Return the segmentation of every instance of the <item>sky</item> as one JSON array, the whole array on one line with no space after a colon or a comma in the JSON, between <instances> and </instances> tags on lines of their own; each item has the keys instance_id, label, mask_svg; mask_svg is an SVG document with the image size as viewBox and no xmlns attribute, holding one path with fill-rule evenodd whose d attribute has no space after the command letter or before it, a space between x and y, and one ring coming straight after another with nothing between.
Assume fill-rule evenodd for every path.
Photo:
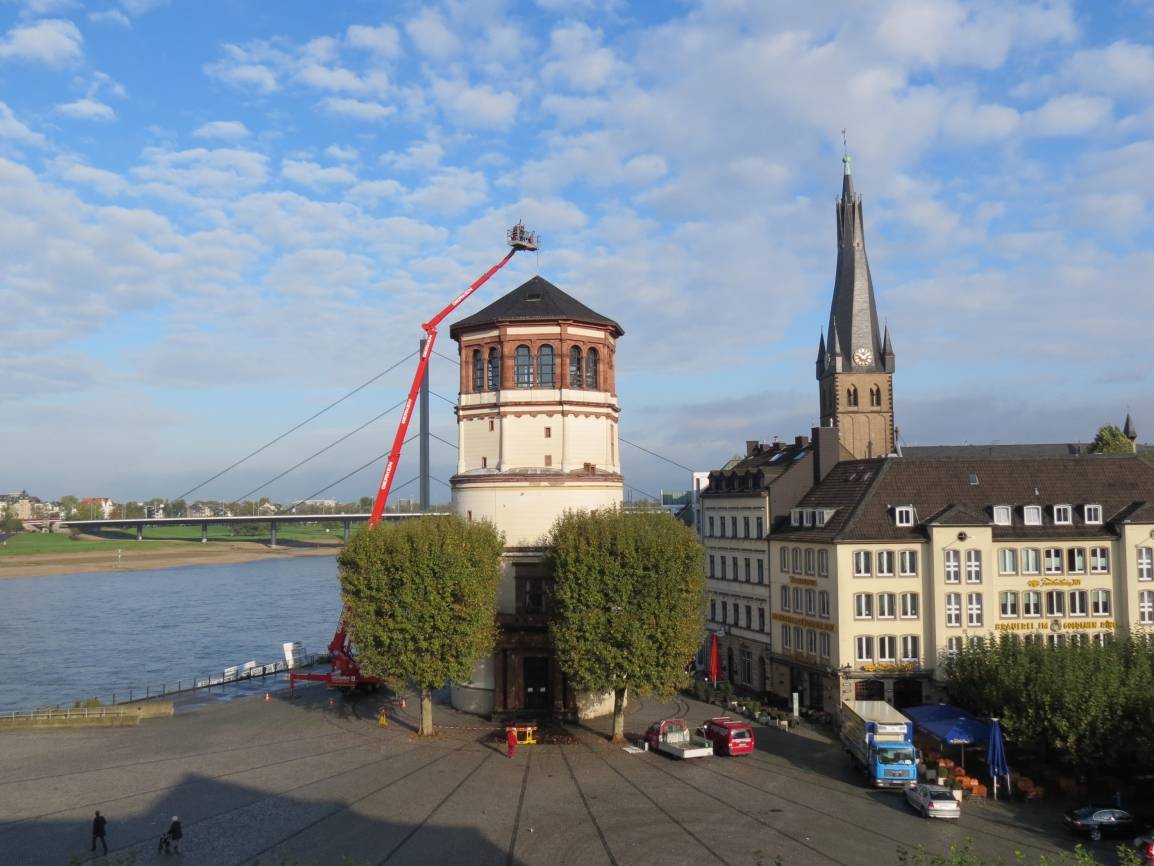
<instances>
[{"instance_id":1,"label":"sky","mask_svg":"<svg viewBox=\"0 0 1154 866\"><path fill-rule=\"evenodd\" d=\"M1154 2L1044 2L676 0L459 0L317 3L304 0L0 0L0 492L85 496L237 499L255 489L281 503L314 496L351 501L376 492L381 462L330 485L388 450L397 412L332 445L404 396L411 360L213 482L196 486L401 360L417 346L423 323L505 253L504 230L519 219L542 235L540 253L521 253L454 316L467 316L537 273L623 326L617 361L622 437L692 469L716 469L751 440L805 434L819 419L813 360L829 309L836 256L834 210L845 134L863 210L879 315L889 325L896 353L895 410L903 444L1082 441L1131 412L1142 441L1154 436L1151 365L1154 154ZM431 368L433 433L455 442L456 346L443 330ZM690 486L686 471L624 444L625 480L637 497ZM433 441L433 499L447 501L456 452ZM413 442L396 477L400 485L417 474ZM323 454L266 486L266 482L328 445Z\"/></svg>"}]
</instances>

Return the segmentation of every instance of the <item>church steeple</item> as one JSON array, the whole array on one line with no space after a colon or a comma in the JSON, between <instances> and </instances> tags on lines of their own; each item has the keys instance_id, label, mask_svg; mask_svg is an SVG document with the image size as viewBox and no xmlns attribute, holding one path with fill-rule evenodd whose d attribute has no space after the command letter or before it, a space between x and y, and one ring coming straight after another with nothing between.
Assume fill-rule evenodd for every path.
<instances>
[{"instance_id":1,"label":"church steeple","mask_svg":"<svg viewBox=\"0 0 1154 866\"><path fill-rule=\"evenodd\" d=\"M883 332L879 327L873 285L865 245L862 200L855 190L848 151L843 157L842 193L836 204L836 216L838 251L834 286L827 333L819 345L819 352L824 348L824 362L817 365L823 426L838 426L843 451L857 458L879 457L894 451L894 430L892 404L892 376L897 365L888 328Z\"/></svg>"}]
</instances>

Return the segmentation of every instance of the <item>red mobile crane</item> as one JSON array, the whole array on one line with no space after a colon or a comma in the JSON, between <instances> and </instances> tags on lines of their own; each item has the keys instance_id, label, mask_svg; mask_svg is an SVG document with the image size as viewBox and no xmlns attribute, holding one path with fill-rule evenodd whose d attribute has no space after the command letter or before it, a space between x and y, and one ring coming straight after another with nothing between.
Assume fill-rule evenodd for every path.
<instances>
[{"instance_id":1,"label":"red mobile crane","mask_svg":"<svg viewBox=\"0 0 1154 866\"><path fill-rule=\"evenodd\" d=\"M433 318L421 325L426 335L425 341L385 467L369 520L370 528L378 523L384 511L400 457L415 404L436 341L438 325L510 260L517 251L536 251L538 236L519 222L507 231L508 253L455 298ZM330 671L321 673L306 673L290 672L290 691L297 681L318 681L334 687L352 688L362 684L381 684L380 679L362 674L353 656L346 626L346 611L342 610L337 629L328 647L330 655Z\"/></svg>"}]
</instances>

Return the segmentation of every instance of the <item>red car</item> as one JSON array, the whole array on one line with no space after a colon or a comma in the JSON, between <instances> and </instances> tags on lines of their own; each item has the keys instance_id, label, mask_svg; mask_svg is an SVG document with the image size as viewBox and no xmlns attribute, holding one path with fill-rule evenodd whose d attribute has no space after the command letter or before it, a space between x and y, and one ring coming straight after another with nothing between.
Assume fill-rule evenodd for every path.
<instances>
[{"instance_id":1,"label":"red car","mask_svg":"<svg viewBox=\"0 0 1154 866\"><path fill-rule=\"evenodd\" d=\"M744 722L738 721L726 716L709 719L702 727L702 735L713 743L715 754L734 756L748 754L754 750L755 741L752 727Z\"/></svg>"}]
</instances>

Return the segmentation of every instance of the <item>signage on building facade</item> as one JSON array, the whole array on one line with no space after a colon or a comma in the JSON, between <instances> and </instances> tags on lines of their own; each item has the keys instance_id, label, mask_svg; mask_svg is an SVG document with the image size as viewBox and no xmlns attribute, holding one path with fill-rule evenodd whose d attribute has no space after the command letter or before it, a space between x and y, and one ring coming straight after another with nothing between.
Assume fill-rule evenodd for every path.
<instances>
[{"instance_id":1,"label":"signage on building facade","mask_svg":"<svg viewBox=\"0 0 1154 866\"><path fill-rule=\"evenodd\" d=\"M780 613L772 613L772 619L781 622L831 632L835 631L835 627L832 623L822 622Z\"/></svg>"},{"instance_id":2,"label":"signage on building facade","mask_svg":"<svg viewBox=\"0 0 1154 866\"><path fill-rule=\"evenodd\" d=\"M1116 629L1116 622L1107 620L1098 620L1067 622L1063 623L1057 620L1050 622L1018 622L996 623L994 629L1000 631L1044 631Z\"/></svg>"},{"instance_id":3,"label":"signage on building facade","mask_svg":"<svg viewBox=\"0 0 1154 866\"><path fill-rule=\"evenodd\" d=\"M804 578L791 576L788 582L792 585L813 586L817 586L817 580L810 578Z\"/></svg>"},{"instance_id":4,"label":"signage on building facade","mask_svg":"<svg viewBox=\"0 0 1154 866\"><path fill-rule=\"evenodd\" d=\"M1026 582L1029 587L1049 586L1080 586L1082 582L1081 578L1042 578L1040 579L1032 579Z\"/></svg>"}]
</instances>

